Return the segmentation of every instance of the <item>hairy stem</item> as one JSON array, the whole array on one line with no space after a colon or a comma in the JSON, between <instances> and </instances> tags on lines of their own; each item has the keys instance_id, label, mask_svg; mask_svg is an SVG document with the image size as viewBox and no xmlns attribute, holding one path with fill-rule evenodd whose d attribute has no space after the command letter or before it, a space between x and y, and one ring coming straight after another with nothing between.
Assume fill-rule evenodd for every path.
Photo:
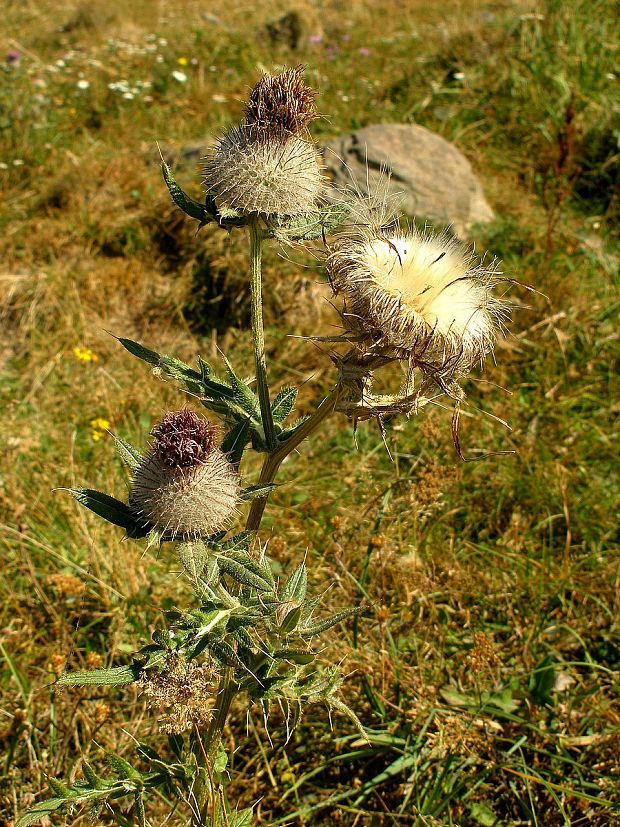
<instances>
[{"instance_id":1,"label":"hairy stem","mask_svg":"<svg viewBox=\"0 0 620 827\"><path fill-rule=\"evenodd\" d=\"M262 299L261 268L263 232L254 220L250 225L251 284L251 318L257 388L266 443L268 451L273 451L276 445L275 432L270 402L265 352Z\"/></svg>"},{"instance_id":2,"label":"hairy stem","mask_svg":"<svg viewBox=\"0 0 620 827\"><path fill-rule=\"evenodd\" d=\"M321 403L311 417L302 424L288 440L281 444L278 448L267 455L263 464L258 483L272 483L282 462L297 446L318 429L324 420L334 411L340 395L340 388L336 387ZM246 524L246 530L255 532L259 528L267 501L267 496L257 498L253 501Z\"/></svg>"}]
</instances>

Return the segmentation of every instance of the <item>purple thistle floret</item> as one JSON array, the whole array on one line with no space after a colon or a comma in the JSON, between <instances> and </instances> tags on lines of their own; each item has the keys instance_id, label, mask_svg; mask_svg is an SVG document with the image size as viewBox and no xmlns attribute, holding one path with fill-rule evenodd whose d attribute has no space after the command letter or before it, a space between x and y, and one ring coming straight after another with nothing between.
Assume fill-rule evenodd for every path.
<instances>
[{"instance_id":1,"label":"purple thistle floret","mask_svg":"<svg viewBox=\"0 0 620 827\"><path fill-rule=\"evenodd\" d=\"M172 468L187 468L204 463L205 459L212 453L215 447L215 437L218 429L188 409L169 413L154 427L151 433L155 439L154 450L164 464Z\"/></svg>"}]
</instances>

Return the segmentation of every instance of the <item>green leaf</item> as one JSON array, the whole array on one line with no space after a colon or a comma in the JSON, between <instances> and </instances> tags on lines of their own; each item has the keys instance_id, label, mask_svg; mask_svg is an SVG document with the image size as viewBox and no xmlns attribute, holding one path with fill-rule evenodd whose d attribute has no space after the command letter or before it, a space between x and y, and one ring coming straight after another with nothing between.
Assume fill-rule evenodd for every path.
<instances>
[{"instance_id":1,"label":"green leaf","mask_svg":"<svg viewBox=\"0 0 620 827\"><path fill-rule=\"evenodd\" d=\"M301 650L289 649L280 649L273 652L273 657L278 659L287 660L300 665L306 665L314 661L316 657L315 653Z\"/></svg>"},{"instance_id":2,"label":"green leaf","mask_svg":"<svg viewBox=\"0 0 620 827\"><path fill-rule=\"evenodd\" d=\"M242 531L225 542L220 545L218 550L221 551L231 552L236 551L246 551L249 549L254 537L254 533L249 531Z\"/></svg>"},{"instance_id":3,"label":"green leaf","mask_svg":"<svg viewBox=\"0 0 620 827\"><path fill-rule=\"evenodd\" d=\"M286 602L291 601L301 604L305 599L307 587L307 570L304 562L300 565L293 573L282 588L280 594L282 600Z\"/></svg>"},{"instance_id":4,"label":"green leaf","mask_svg":"<svg viewBox=\"0 0 620 827\"><path fill-rule=\"evenodd\" d=\"M125 529L128 535L133 538L145 536L147 531L144 525L139 522L129 506L106 494L90 489L68 489L71 494L78 502L109 522Z\"/></svg>"},{"instance_id":5,"label":"green leaf","mask_svg":"<svg viewBox=\"0 0 620 827\"><path fill-rule=\"evenodd\" d=\"M298 392L296 387L290 386L281 388L272 404L272 415L275 422L281 424L283 421L292 411L296 401Z\"/></svg>"},{"instance_id":6,"label":"green leaf","mask_svg":"<svg viewBox=\"0 0 620 827\"><path fill-rule=\"evenodd\" d=\"M128 762L120 756L111 752L106 757L108 764L112 768L119 778L142 782L142 774L138 771Z\"/></svg>"},{"instance_id":7,"label":"green leaf","mask_svg":"<svg viewBox=\"0 0 620 827\"><path fill-rule=\"evenodd\" d=\"M213 771L217 773L223 773L228 763L228 754L221 744L218 747L217 753L215 759L213 763Z\"/></svg>"},{"instance_id":8,"label":"green leaf","mask_svg":"<svg viewBox=\"0 0 620 827\"><path fill-rule=\"evenodd\" d=\"M84 761L82 763L82 771L85 779L88 783L89 787L95 790L101 790L105 789L106 785L103 779L93 769L88 762Z\"/></svg>"},{"instance_id":9,"label":"green leaf","mask_svg":"<svg viewBox=\"0 0 620 827\"><path fill-rule=\"evenodd\" d=\"M297 631L302 637L308 637L319 634L329 629L361 611L359 607L343 610L313 624L309 624L298 628Z\"/></svg>"},{"instance_id":10,"label":"green leaf","mask_svg":"<svg viewBox=\"0 0 620 827\"><path fill-rule=\"evenodd\" d=\"M531 697L537 705L551 705L553 701L552 691L555 684L555 671L552 659L548 655L537 665L530 678L529 686Z\"/></svg>"},{"instance_id":11,"label":"green leaf","mask_svg":"<svg viewBox=\"0 0 620 827\"><path fill-rule=\"evenodd\" d=\"M245 419L236 423L226 435L223 440L221 446L222 453L228 454L229 461L234 464L239 464L241 460L244 450L251 438L251 429L249 419Z\"/></svg>"},{"instance_id":12,"label":"green leaf","mask_svg":"<svg viewBox=\"0 0 620 827\"><path fill-rule=\"evenodd\" d=\"M469 810L470 816L475 822L483 827L492 827L497 824L498 818L490 808L485 804L480 802L476 802L469 805Z\"/></svg>"},{"instance_id":13,"label":"green leaf","mask_svg":"<svg viewBox=\"0 0 620 827\"><path fill-rule=\"evenodd\" d=\"M224 361L229 382L234 394L235 401L255 420L261 422L260 402L256 394L249 388L247 383L238 377L234 371L231 364L224 354L221 355Z\"/></svg>"},{"instance_id":14,"label":"green leaf","mask_svg":"<svg viewBox=\"0 0 620 827\"><path fill-rule=\"evenodd\" d=\"M210 651L223 663L228 666L246 668L244 664L231 645L224 641L211 641L209 646Z\"/></svg>"},{"instance_id":15,"label":"green leaf","mask_svg":"<svg viewBox=\"0 0 620 827\"><path fill-rule=\"evenodd\" d=\"M120 437L114 435L113 437L117 451L122 460L132 471L136 471L141 465L143 458L140 452Z\"/></svg>"},{"instance_id":16,"label":"green leaf","mask_svg":"<svg viewBox=\"0 0 620 827\"><path fill-rule=\"evenodd\" d=\"M251 827L253 818L253 812L251 808L247 808L237 813L232 813L228 814L228 824L232 827Z\"/></svg>"},{"instance_id":17,"label":"green leaf","mask_svg":"<svg viewBox=\"0 0 620 827\"><path fill-rule=\"evenodd\" d=\"M260 484L260 483L241 490L239 497L242 501L249 501L261 497L265 497L273 490L277 487L275 483Z\"/></svg>"},{"instance_id":18,"label":"green leaf","mask_svg":"<svg viewBox=\"0 0 620 827\"><path fill-rule=\"evenodd\" d=\"M152 667L164 661L165 653L159 651L149 655L142 665L134 664L126 666L92 670L80 672L62 673L56 683L61 686L119 686L131 683L138 680L143 669Z\"/></svg>"},{"instance_id":19,"label":"green leaf","mask_svg":"<svg viewBox=\"0 0 620 827\"><path fill-rule=\"evenodd\" d=\"M63 797L68 800L77 796L77 793L58 779L49 776L46 780L50 788L55 795L59 797Z\"/></svg>"},{"instance_id":20,"label":"green leaf","mask_svg":"<svg viewBox=\"0 0 620 827\"><path fill-rule=\"evenodd\" d=\"M183 567L191 580L197 580L201 575L207 563L208 556L209 552L204 542L200 540L181 542L177 548L178 555Z\"/></svg>"},{"instance_id":21,"label":"green leaf","mask_svg":"<svg viewBox=\"0 0 620 827\"><path fill-rule=\"evenodd\" d=\"M205 394L205 388L202 380L203 374L195 370L180 360L154 351L135 341L121 337L115 337L125 349L138 358L156 368L160 369L167 377L184 383L187 389L201 397Z\"/></svg>"},{"instance_id":22,"label":"green leaf","mask_svg":"<svg viewBox=\"0 0 620 827\"><path fill-rule=\"evenodd\" d=\"M284 635L291 634L297 627L301 618L302 610L302 606L296 606L287 613L279 627L279 632Z\"/></svg>"},{"instance_id":23,"label":"green leaf","mask_svg":"<svg viewBox=\"0 0 620 827\"><path fill-rule=\"evenodd\" d=\"M51 813L60 809L63 805L67 803L67 798L53 798L37 803L32 807L15 823L15 827L29 827L29 825L36 824Z\"/></svg>"},{"instance_id":24,"label":"green leaf","mask_svg":"<svg viewBox=\"0 0 620 827\"><path fill-rule=\"evenodd\" d=\"M221 572L230 576L238 582L262 591L271 591L274 586L274 581L270 570L242 552L227 552L223 554L218 554L217 559L218 566Z\"/></svg>"},{"instance_id":25,"label":"green leaf","mask_svg":"<svg viewBox=\"0 0 620 827\"><path fill-rule=\"evenodd\" d=\"M174 203L188 215L200 221L202 226L214 220L214 216L209 214L205 205L202 204L189 197L179 186L173 176L168 165L162 160L162 169L163 177Z\"/></svg>"}]
</instances>

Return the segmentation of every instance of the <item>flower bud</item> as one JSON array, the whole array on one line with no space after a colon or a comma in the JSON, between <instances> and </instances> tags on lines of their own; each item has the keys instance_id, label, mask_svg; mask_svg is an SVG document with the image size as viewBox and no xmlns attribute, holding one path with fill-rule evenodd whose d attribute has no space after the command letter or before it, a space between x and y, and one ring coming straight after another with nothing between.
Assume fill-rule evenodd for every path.
<instances>
[{"instance_id":1,"label":"flower bud","mask_svg":"<svg viewBox=\"0 0 620 827\"><path fill-rule=\"evenodd\" d=\"M303 84L302 71L299 67L274 77L265 75L252 90L246 109L246 119L243 124L228 131L205 159L204 180L208 192L226 207L243 212L255 212L263 215L296 216L315 210L323 188L323 181L316 148L305 136L306 126L316 115L314 108L314 91Z\"/></svg>"},{"instance_id":2,"label":"flower bud","mask_svg":"<svg viewBox=\"0 0 620 827\"><path fill-rule=\"evenodd\" d=\"M235 515L239 492L239 475L227 458L215 445L216 428L188 409L168 414L151 432L155 440L152 448L135 471L129 501L131 508L147 525L173 537L206 537L226 527Z\"/></svg>"}]
</instances>

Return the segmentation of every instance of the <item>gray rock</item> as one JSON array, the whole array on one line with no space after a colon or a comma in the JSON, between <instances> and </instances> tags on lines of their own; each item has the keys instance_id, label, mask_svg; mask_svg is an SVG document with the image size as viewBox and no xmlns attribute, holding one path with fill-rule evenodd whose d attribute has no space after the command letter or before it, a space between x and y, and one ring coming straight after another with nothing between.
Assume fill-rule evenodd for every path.
<instances>
[{"instance_id":1,"label":"gray rock","mask_svg":"<svg viewBox=\"0 0 620 827\"><path fill-rule=\"evenodd\" d=\"M464 155L442 137L418 125L382 124L369 126L352 133L340 136L327 143L324 149L325 164L336 185L357 189L362 195L379 191L383 168L391 174L390 192L400 195L400 208L407 214L415 217L432 219L445 224L450 224L457 235L464 237L469 226L476 222L490 222L495 215L486 200L480 183Z\"/></svg>"}]
</instances>

